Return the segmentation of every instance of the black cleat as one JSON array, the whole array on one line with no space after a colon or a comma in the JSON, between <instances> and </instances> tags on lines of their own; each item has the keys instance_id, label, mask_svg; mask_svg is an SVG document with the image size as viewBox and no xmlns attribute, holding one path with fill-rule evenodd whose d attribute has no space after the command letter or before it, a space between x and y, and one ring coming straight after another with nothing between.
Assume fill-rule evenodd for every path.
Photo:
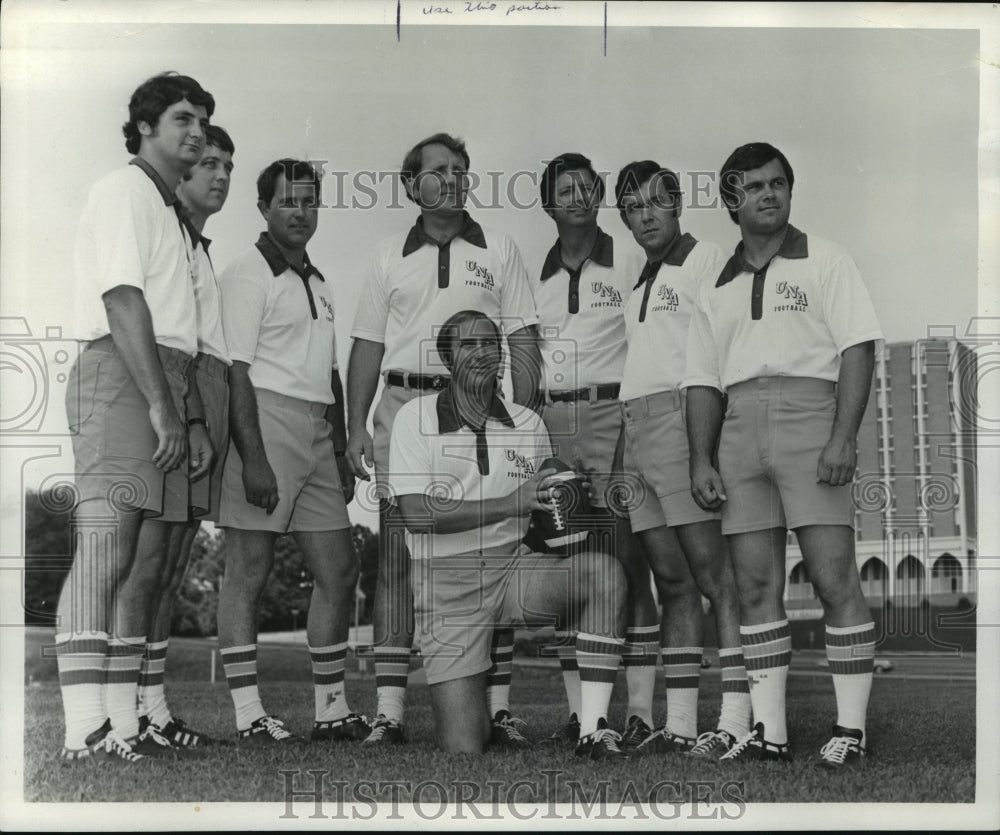
<instances>
[{"instance_id":1,"label":"black cleat","mask_svg":"<svg viewBox=\"0 0 1000 835\"><path fill-rule=\"evenodd\" d=\"M238 743L264 744L298 742L301 738L293 734L285 728L283 721L273 716L264 716L254 721L249 728L237 731L237 739Z\"/></svg>"},{"instance_id":2,"label":"black cleat","mask_svg":"<svg viewBox=\"0 0 1000 835\"><path fill-rule=\"evenodd\" d=\"M394 745L402 744L406 742L405 734L401 723L387 718L384 714L379 714L371 726L371 730L367 737L363 740L362 745L369 746Z\"/></svg>"},{"instance_id":3,"label":"black cleat","mask_svg":"<svg viewBox=\"0 0 1000 835\"><path fill-rule=\"evenodd\" d=\"M815 763L816 768L832 771L863 767L867 753L866 748L861 744L865 736L861 730L834 725L831 738L820 751L820 760Z\"/></svg>"},{"instance_id":4,"label":"black cleat","mask_svg":"<svg viewBox=\"0 0 1000 835\"><path fill-rule=\"evenodd\" d=\"M730 750L736 742L736 738L725 731L718 730L703 733L698 737L694 746L686 752L686 756L704 759L718 760L724 754Z\"/></svg>"},{"instance_id":5,"label":"black cleat","mask_svg":"<svg viewBox=\"0 0 1000 835\"><path fill-rule=\"evenodd\" d=\"M745 762L768 761L790 762L792 759L788 743L778 744L766 741L764 734L764 724L758 722L748 734L739 740L724 754L719 759L720 761Z\"/></svg>"},{"instance_id":6,"label":"black cleat","mask_svg":"<svg viewBox=\"0 0 1000 835\"><path fill-rule=\"evenodd\" d=\"M580 738L574 752L577 757L587 757L594 760L623 760L628 759L628 755L620 749L618 744L622 736L610 728L605 719L598 719L597 730Z\"/></svg>"},{"instance_id":7,"label":"black cleat","mask_svg":"<svg viewBox=\"0 0 1000 835\"><path fill-rule=\"evenodd\" d=\"M632 751L638 748L648 739L652 736L653 731L647 723L637 715L633 715L629 717L624 733L622 734L621 747L624 751Z\"/></svg>"},{"instance_id":8,"label":"black cleat","mask_svg":"<svg viewBox=\"0 0 1000 835\"><path fill-rule=\"evenodd\" d=\"M546 746L567 747L574 746L578 743L580 736L580 724L576 713L572 713L566 723L558 728L548 737L540 741L539 745Z\"/></svg>"},{"instance_id":9,"label":"black cleat","mask_svg":"<svg viewBox=\"0 0 1000 835\"><path fill-rule=\"evenodd\" d=\"M526 727L526 722L519 718L513 717L508 710L499 710L491 721L490 745L509 750L530 750L534 748L533 743L522 734L521 729Z\"/></svg>"},{"instance_id":10,"label":"black cleat","mask_svg":"<svg viewBox=\"0 0 1000 835\"><path fill-rule=\"evenodd\" d=\"M346 717L336 720L321 722L315 722L310 737L312 741L348 741L365 740L370 734L371 728L365 716L350 712Z\"/></svg>"}]
</instances>

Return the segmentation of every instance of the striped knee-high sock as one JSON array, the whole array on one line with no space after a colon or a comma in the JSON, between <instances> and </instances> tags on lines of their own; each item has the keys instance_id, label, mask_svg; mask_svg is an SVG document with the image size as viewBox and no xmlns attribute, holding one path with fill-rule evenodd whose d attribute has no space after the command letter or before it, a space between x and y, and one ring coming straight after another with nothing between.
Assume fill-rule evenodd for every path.
<instances>
[{"instance_id":1,"label":"striped knee-high sock","mask_svg":"<svg viewBox=\"0 0 1000 835\"><path fill-rule=\"evenodd\" d=\"M848 627L836 627L826 626L826 651L834 686L838 715L837 724L843 727L865 731L867 709L872 685L875 648L875 630L873 621L859 625Z\"/></svg>"},{"instance_id":2,"label":"striped knee-high sock","mask_svg":"<svg viewBox=\"0 0 1000 835\"><path fill-rule=\"evenodd\" d=\"M594 732L597 728L598 720L607 716L608 707L624 646L624 640L580 632L576 640L576 650L581 692L581 709L579 715L581 737Z\"/></svg>"},{"instance_id":3,"label":"striped knee-high sock","mask_svg":"<svg viewBox=\"0 0 1000 835\"><path fill-rule=\"evenodd\" d=\"M787 744L787 732L785 704L787 679L790 662L791 647L790 628L787 619L779 621L751 626L740 626L740 633L750 690L754 723L764 723L765 740L777 744Z\"/></svg>"},{"instance_id":4,"label":"striped knee-high sock","mask_svg":"<svg viewBox=\"0 0 1000 835\"><path fill-rule=\"evenodd\" d=\"M494 629L491 643L490 658L491 666L487 673L486 680L488 709L491 717L495 716L498 711L505 710L509 711L509 694L512 675L514 636L513 629Z\"/></svg>"},{"instance_id":5,"label":"striped knee-high sock","mask_svg":"<svg viewBox=\"0 0 1000 835\"><path fill-rule=\"evenodd\" d=\"M752 713L747 673L742 649L738 648L721 648L719 652L721 673L722 701L721 712L717 730L726 732L737 739L742 737L750 730Z\"/></svg>"},{"instance_id":6,"label":"striped knee-high sock","mask_svg":"<svg viewBox=\"0 0 1000 835\"><path fill-rule=\"evenodd\" d=\"M123 739L131 739L139 734L139 721L137 708L138 682L142 658L145 652L145 636L123 638L113 637L109 639L106 658L106 679L105 702L112 727Z\"/></svg>"},{"instance_id":7,"label":"striped knee-high sock","mask_svg":"<svg viewBox=\"0 0 1000 835\"><path fill-rule=\"evenodd\" d=\"M107 716L104 700L105 678L105 661L108 644L108 634L104 632L90 631L75 633L60 633L55 636L55 649L65 717L64 746L69 750L80 750L86 747L86 739L89 734L101 727Z\"/></svg>"},{"instance_id":8,"label":"striped knee-high sock","mask_svg":"<svg viewBox=\"0 0 1000 835\"><path fill-rule=\"evenodd\" d=\"M224 670L235 710L237 730L246 730L257 720L267 715L260 698L257 673L257 644L247 645L220 649Z\"/></svg>"},{"instance_id":9,"label":"striped knee-high sock","mask_svg":"<svg viewBox=\"0 0 1000 835\"><path fill-rule=\"evenodd\" d=\"M622 660L625 671L628 693L628 704L627 717L638 716L651 727L653 726L652 707L656 676L656 671L660 649L660 628L659 624L644 626L632 626L627 629L625 648Z\"/></svg>"},{"instance_id":10,"label":"striped knee-high sock","mask_svg":"<svg viewBox=\"0 0 1000 835\"><path fill-rule=\"evenodd\" d=\"M309 647L314 686L315 708L315 718L317 722L326 722L344 718L350 713L345 688L344 674L347 645L346 641L338 644L321 647Z\"/></svg>"},{"instance_id":11,"label":"striped knee-high sock","mask_svg":"<svg viewBox=\"0 0 1000 835\"><path fill-rule=\"evenodd\" d=\"M168 644L168 640L156 642L147 642L140 670L138 695L140 715L145 715L161 729L171 721L171 714L166 702L164 686L164 674Z\"/></svg>"},{"instance_id":12,"label":"striped knee-high sock","mask_svg":"<svg viewBox=\"0 0 1000 835\"><path fill-rule=\"evenodd\" d=\"M559 660L562 678L569 708L569 714L579 717L581 709L581 682L577 662L576 637L574 632L557 630L555 636L558 646L557 653Z\"/></svg>"},{"instance_id":13,"label":"striped knee-high sock","mask_svg":"<svg viewBox=\"0 0 1000 835\"><path fill-rule=\"evenodd\" d=\"M687 738L697 738L697 708L700 677L700 666L703 653L703 647L663 647L662 652L667 704L667 716L665 725L668 731Z\"/></svg>"},{"instance_id":14,"label":"striped knee-high sock","mask_svg":"<svg viewBox=\"0 0 1000 835\"><path fill-rule=\"evenodd\" d=\"M377 696L377 713L395 722L402 722L403 717L410 659L410 648L376 646L374 650Z\"/></svg>"}]
</instances>

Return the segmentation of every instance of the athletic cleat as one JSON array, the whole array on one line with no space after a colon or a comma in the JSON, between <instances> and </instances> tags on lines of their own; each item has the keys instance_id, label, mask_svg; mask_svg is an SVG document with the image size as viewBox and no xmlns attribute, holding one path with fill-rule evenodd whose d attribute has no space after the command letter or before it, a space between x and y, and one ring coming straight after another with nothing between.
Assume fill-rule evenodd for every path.
<instances>
[{"instance_id":1,"label":"athletic cleat","mask_svg":"<svg viewBox=\"0 0 1000 835\"><path fill-rule=\"evenodd\" d=\"M610 728L603 717L598 720L597 730L580 738L574 752L576 757L587 757L594 760L610 759L617 760L623 760L628 759L628 754L622 751L618 744L622 738L620 734Z\"/></svg>"},{"instance_id":2,"label":"athletic cleat","mask_svg":"<svg viewBox=\"0 0 1000 835\"><path fill-rule=\"evenodd\" d=\"M534 748L534 744L521 733L521 728L526 727L526 722L519 718L513 717L508 710L500 710L495 715L491 723L490 745L509 750L529 750Z\"/></svg>"},{"instance_id":3,"label":"athletic cleat","mask_svg":"<svg viewBox=\"0 0 1000 835\"><path fill-rule=\"evenodd\" d=\"M790 762L792 759L788 743L780 744L768 742L764 737L764 723L757 723L751 731L739 740L724 754L718 760L723 761L743 762L770 761Z\"/></svg>"},{"instance_id":4,"label":"athletic cleat","mask_svg":"<svg viewBox=\"0 0 1000 835\"><path fill-rule=\"evenodd\" d=\"M93 765L101 759L96 755L95 751L103 746L105 738L111 729L110 720L106 719L102 726L87 736L85 740L85 747L81 749L70 749L63 746L59 754L59 763L63 766L74 766L80 764Z\"/></svg>"},{"instance_id":5,"label":"athletic cleat","mask_svg":"<svg viewBox=\"0 0 1000 835\"><path fill-rule=\"evenodd\" d=\"M541 740L539 744L545 746L557 746L562 747L575 746L579 742L580 734L580 724L576 713L572 713L566 723L558 728L548 737Z\"/></svg>"},{"instance_id":6,"label":"athletic cleat","mask_svg":"<svg viewBox=\"0 0 1000 835\"><path fill-rule=\"evenodd\" d=\"M237 731L237 742L242 743L257 743L264 744L298 742L300 738L285 729L283 721L273 716L264 716L254 721L249 728Z\"/></svg>"},{"instance_id":7,"label":"athletic cleat","mask_svg":"<svg viewBox=\"0 0 1000 835\"><path fill-rule=\"evenodd\" d=\"M364 740L370 735L371 727L366 717L355 713L351 713L344 717L336 720L320 722L315 722L310 737L312 741L349 741Z\"/></svg>"},{"instance_id":8,"label":"athletic cleat","mask_svg":"<svg viewBox=\"0 0 1000 835\"><path fill-rule=\"evenodd\" d=\"M227 746L231 744L227 741L211 737L195 731L187 726L182 719L172 718L162 727L153 725L160 733L176 746L186 749L202 748L212 746Z\"/></svg>"},{"instance_id":9,"label":"athletic cleat","mask_svg":"<svg viewBox=\"0 0 1000 835\"><path fill-rule=\"evenodd\" d=\"M834 725L832 731L832 737L823 747L820 751L820 760L815 763L816 768L832 771L863 766L867 754L866 749L862 744L864 736L861 730Z\"/></svg>"},{"instance_id":10,"label":"athletic cleat","mask_svg":"<svg viewBox=\"0 0 1000 835\"><path fill-rule=\"evenodd\" d=\"M736 741L735 737L725 731L709 731L699 735L695 745L685 755L691 757L716 760L732 748Z\"/></svg>"},{"instance_id":11,"label":"athletic cleat","mask_svg":"<svg viewBox=\"0 0 1000 835\"><path fill-rule=\"evenodd\" d=\"M367 737L362 741L362 745L370 746L383 745L396 745L405 743L406 739L402 724L395 720L390 720L384 714L379 714L376 719L371 725L371 730Z\"/></svg>"},{"instance_id":12,"label":"athletic cleat","mask_svg":"<svg viewBox=\"0 0 1000 835\"><path fill-rule=\"evenodd\" d=\"M59 755L61 765L91 764L102 765L106 763L132 763L148 758L135 751L129 743L121 739L111 727L110 720L106 719L102 726L87 736L85 742L86 748L78 750L63 748Z\"/></svg>"},{"instance_id":13,"label":"athletic cleat","mask_svg":"<svg viewBox=\"0 0 1000 835\"><path fill-rule=\"evenodd\" d=\"M160 733L158 728L147 719L144 723L140 721L140 733L135 737L130 738L126 741L135 753L144 757L155 758L176 758L185 754L186 750L180 746L176 745Z\"/></svg>"},{"instance_id":14,"label":"athletic cleat","mask_svg":"<svg viewBox=\"0 0 1000 835\"><path fill-rule=\"evenodd\" d=\"M639 754L656 753L684 753L693 749L697 743L697 739L682 736L671 732L664 726L654 731L636 747L635 752Z\"/></svg>"},{"instance_id":15,"label":"athletic cleat","mask_svg":"<svg viewBox=\"0 0 1000 835\"><path fill-rule=\"evenodd\" d=\"M651 736L653 732L649 725L637 715L632 715L629 718L624 732L622 736L621 747L624 751L630 751L636 749Z\"/></svg>"}]
</instances>

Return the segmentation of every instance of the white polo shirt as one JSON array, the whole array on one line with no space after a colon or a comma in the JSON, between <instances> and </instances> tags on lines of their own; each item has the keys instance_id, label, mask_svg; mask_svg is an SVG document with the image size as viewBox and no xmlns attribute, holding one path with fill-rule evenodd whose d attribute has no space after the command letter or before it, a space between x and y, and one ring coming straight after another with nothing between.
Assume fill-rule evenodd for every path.
<instances>
[{"instance_id":1,"label":"white polo shirt","mask_svg":"<svg viewBox=\"0 0 1000 835\"><path fill-rule=\"evenodd\" d=\"M466 212L462 230L449 243L441 247L424 234L421 217L407 233L395 235L379 243L365 280L351 336L385 344L381 371L395 370L424 374L448 374L435 348L438 329L452 314L465 309L479 310L496 322L507 336L538 321L520 252L509 236L481 227Z\"/></svg>"},{"instance_id":2,"label":"white polo shirt","mask_svg":"<svg viewBox=\"0 0 1000 835\"><path fill-rule=\"evenodd\" d=\"M403 405L395 419L391 436L389 484L395 497L411 494L435 496L441 504L446 497L467 501L487 501L508 495L536 473L542 462L552 454L549 436L540 418L532 410L495 399L484 429L486 449L478 448L476 434L466 425L460 425L453 406L450 389L436 395L417 398ZM528 516L504 520L470 530L448 534L407 534L407 544L414 559L462 554L519 543L527 531Z\"/></svg>"},{"instance_id":3,"label":"white polo shirt","mask_svg":"<svg viewBox=\"0 0 1000 835\"><path fill-rule=\"evenodd\" d=\"M626 353L624 307L634 280L621 262L615 264L613 239L598 228L598 237L591 252L577 270L571 271L563 264L558 240L549 251L538 278L530 283L539 319L539 331L546 390L570 390L597 384L621 382Z\"/></svg>"},{"instance_id":4,"label":"white polo shirt","mask_svg":"<svg viewBox=\"0 0 1000 835\"><path fill-rule=\"evenodd\" d=\"M305 268L302 273L288 263L266 233L261 233L259 240L225 269L220 280L224 329L231 359L248 363L250 380L255 387L313 402L330 404L336 401L331 386L331 371L337 368L332 291L321 273L305 257Z\"/></svg>"},{"instance_id":5,"label":"white polo shirt","mask_svg":"<svg viewBox=\"0 0 1000 835\"><path fill-rule=\"evenodd\" d=\"M210 240L199 233L186 219L185 226L194 244L195 262L194 283L198 334L198 351L216 358L228 365L231 363L227 346L221 314L221 292L209 253Z\"/></svg>"},{"instance_id":6,"label":"white polo shirt","mask_svg":"<svg viewBox=\"0 0 1000 835\"><path fill-rule=\"evenodd\" d=\"M688 345L688 369L684 386L708 386L724 390L732 384L764 376L791 376L808 377L837 382L843 350L866 341L882 342L883 336L869 296L852 257L839 245L814 236L808 236L790 225L781 247L770 263L756 272L742 260L742 241L715 281L703 283L699 297L699 308L692 320Z\"/></svg>"},{"instance_id":7,"label":"white polo shirt","mask_svg":"<svg viewBox=\"0 0 1000 835\"><path fill-rule=\"evenodd\" d=\"M197 353L197 326L194 286L194 252L175 208L177 198L150 164L136 156L128 166L108 174L92 186L78 229L75 250L75 284L76 335L78 339L90 341L106 336L110 331L102 295L120 285L137 287L142 291L151 315L154 337L157 344L180 350L192 356Z\"/></svg>"},{"instance_id":8,"label":"white polo shirt","mask_svg":"<svg viewBox=\"0 0 1000 835\"><path fill-rule=\"evenodd\" d=\"M661 262L643 264L636 284L626 305L624 316L628 348L620 394L621 401L679 388L685 376L689 326L699 287L706 282L713 283L726 261L722 251L715 243L699 241L686 233L677 237Z\"/></svg>"}]
</instances>

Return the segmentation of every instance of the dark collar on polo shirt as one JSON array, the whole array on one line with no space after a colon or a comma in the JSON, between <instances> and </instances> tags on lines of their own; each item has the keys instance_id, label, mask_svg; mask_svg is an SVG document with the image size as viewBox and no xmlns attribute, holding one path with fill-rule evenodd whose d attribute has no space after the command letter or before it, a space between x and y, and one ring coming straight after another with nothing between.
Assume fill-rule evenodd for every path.
<instances>
[{"instance_id":1,"label":"dark collar on polo shirt","mask_svg":"<svg viewBox=\"0 0 1000 835\"><path fill-rule=\"evenodd\" d=\"M428 244L438 247L438 286L442 289L449 287L450 275L450 244L456 238L460 237L476 247L486 249L487 245L482 227L472 219L468 212L464 210L461 228L453 238L444 243L439 242L427 234L424 228L423 217L419 216L405 239L402 252L404 258Z\"/></svg>"},{"instance_id":2,"label":"dark collar on polo shirt","mask_svg":"<svg viewBox=\"0 0 1000 835\"><path fill-rule=\"evenodd\" d=\"M207 255L211 240L201 234L194 224L188 211L184 205L179 202L179 216L191 239L194 249L201 245Z\"/></svg>"},{"instance_id":3,"label":"dark collar on polo shirt","mask_svg":"<svg viewBox=\"0 0 1000 835\"><path fill-rule=\"evenodd\" d=\"M540 281L544 282L561 270L565 269L569 276L568 301L568 312L573 315L579 312L579 283L583 267L589 259L602 266L609 268L613 266L613 238L598 227L594 244L590 252L575 270L569 268L562 260L560 243L558 239L549 251L543 264L540 276Z\"/></svg>"},{"instance_id":4,"label":"dark collar on polo shirt","mask_svg":"<svg viewBox=\"0 0 1000 835\"><path fill-rule=\"evenodd\" d=\"M455 403L452 385L437 395L436 409L440 434L457 432L463 423ZM478 469L481 475L488 475L490 471L486 433L486 427L476 427L466 424L476 437ZM512 430L516 426L500 397L495 392L489 407L488 418L493 418Z\"/></svg>"},{"instance_id":5,"label":"dark collar on polo shirt","mask_svg":"<svg viewBox=\"0 0 1000 835\"><path fill-rule=\"evenodd\" d=\"M633 290L645 285L638 321L644 322L646 315L648 302L654 280L662 264L667 264L673 266L683 266L688 256L697 244L697 240L690 233L682 233L673 241L662 259L646 263Z\"/></svg>"},{"instance_id":6,"label":"dark collar on polo shirt","mask_svg":"<svg viewBox=\"0 0 1000 835\"><path fill-rule=\"evenodd\" d=\"M744 245L742 239L737 245L734 255L730 257L716 282L715 287L719 288L730 282L744 272L754 275L751 293L751 320L761 320L763 310L763 291L766 275L770 265L777 256L790 259L803 259L808 257L808 248L807 235L788 223L785 236L779 249L769 261L758 269L746 263L743 257Z\"/></svg>"},{"instance_id":7,"label":"dark collar on polo shirt","mask_svg":"<svg viewBox=\"0 0 1000 835\"><path fill-rule=\"evenodd\" d=\"M178 203L178 199L173 191L171 191L162 177L150 163L140 157L137 156L130 160L130 165L135 165L147 175L153 182L161 196L165 205L172 206Z\"/></svg>"},{"instance_id":8,"label":"dark collar on polo shirt","mask_svg":"<svg viewBox=\"0 0 1000 835\"><path fill-rule=\"evenodd\" d=\"M307 254L303 253L304 269L300 269L289 262L281 251L266 232L262 232L254 245L264 258L275 278L290 269L302 280L309 302L311 315L314 320L318 318L314 298L309 283L310 276L314 275L321 281L325 281L324 277L320 271L311 264Z\"/></svg>"}]
</instances>

